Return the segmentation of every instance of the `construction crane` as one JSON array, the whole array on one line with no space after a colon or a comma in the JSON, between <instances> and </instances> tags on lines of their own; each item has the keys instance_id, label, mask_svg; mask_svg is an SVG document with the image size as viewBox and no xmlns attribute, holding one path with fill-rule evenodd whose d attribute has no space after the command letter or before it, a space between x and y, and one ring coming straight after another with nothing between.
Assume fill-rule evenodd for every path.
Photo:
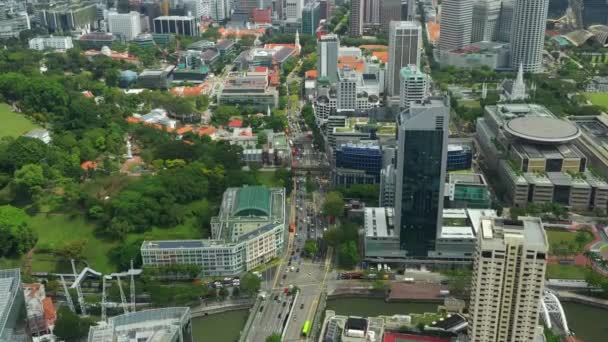
<instances>
[{"instance_id":1,"label":"construction crane","mask_svg":"<svg viewBox=\"0 0 608 342\"><path fill-rule=\"evenodd\" d=\"M101 311L101 321L105 322L107 321L106 306L106 281L105 276L102 276L102 292Z\"/></svg>"},{"instance_id":2,"label":"construction crane","mask_svg":"<svg viewBox=\"0 0 608 342\"><path fill-rule=\"evenodd\" d=\"M129 310L125 295L123 288L121 283L120 276L116 275L118 276L116 276L120 294L121 298L121 303L123 308L124 314L129 313Z\"/></svg>"},{"instance_id":3,"label":"construction crane","mask_svg":"<svg viewBox=\"0 0 608 342\"><path fill-rule=\"evenodd\" d=\"M136 305L135 288L134 273L133 260L131 260L130 263L130 271L129 269L130 277L130 295L131 303L132 309L131 307L131 312L136 312Z\"/></svg>"},{"instance_id":4,"label":"construction crane","mask_svg":"<svg viewBox=\"0 0 608 342\"><path fill-rule=\"evenodd\" d=\"M76 313L76 311L70 294L63 275L61 273L60 277L63 287L66 300L68 304L69 309L73 312Z\"/></svg>"},{"instance_id":5,"label":"construction crane","mask_svg":"<svg viewBox=\"0 0 608 342\"><path fill-rule=\"evenodd\" d=\"M82 291L80 286L80 282L76 282L78 281L78 274L76 271L75 263L74 259L71 259L71 264L73 272L76 285L76 289L80 308L81 308L81 313L84 317L85 316L87 315L86 311L86 307Z\"/></svg>"}]
</instances>

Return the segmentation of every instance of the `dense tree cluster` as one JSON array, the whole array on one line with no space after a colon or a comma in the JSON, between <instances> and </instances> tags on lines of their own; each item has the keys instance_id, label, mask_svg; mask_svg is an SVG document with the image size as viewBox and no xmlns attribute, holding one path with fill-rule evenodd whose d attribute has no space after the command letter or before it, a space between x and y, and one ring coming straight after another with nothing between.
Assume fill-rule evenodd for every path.
<instances>
[{"instance_id":1,"label":"dense tree cluster","mask_svg":"<svg viewBox=\"0 0 608 342\"><path fill-rule=\"evenodd\" d=\"M21 209L6 205L7 206L0 206L0 256L2 257L18 255L24 254L36 244L37 238L31 227L28 226L25 212Z\"/></svg>"}]
</instances>

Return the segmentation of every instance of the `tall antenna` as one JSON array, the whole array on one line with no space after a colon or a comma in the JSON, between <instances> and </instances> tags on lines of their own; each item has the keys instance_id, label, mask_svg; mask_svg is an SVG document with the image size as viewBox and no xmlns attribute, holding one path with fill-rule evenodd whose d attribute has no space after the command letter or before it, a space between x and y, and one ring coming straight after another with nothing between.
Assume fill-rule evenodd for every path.
<instances>
[{"instance_id":1,"label":"tall antenna","mask_svg":"<svg viewBox=\"0 0 608 342\"><path fill-rule=\"evenodd\" d=\"M69 309L73 312L76 313L76 311L70 294L63 275L61 274L60 276L63 287L66 300L68 304Z\"/></svg>"},{"instance_id":2,"label":"tall antenna","mask_svg":"<svg viewBox=\"0 0 608 342\"><path fill-rule=\"evenodd\" d=\"M121 277L117 275L117 281L120 293L121 299L121 303L123 308L124 314L129 313L129 310L125 295L124 291L123 290L120 278Z\"/></svg>"},{"instance_id":3,"label":"tall antenna","mask_svg":"<svg viewBox=\"0 0 608 342\"><path fill-rule=\"evenodd\" d=\"M80 308L81 308L81 314L85 316L87 315L86 310L85 302L84 299L80 285L80 283L78 280L78 273L77 275L74 259L71 259L71 263L74 276L75 280L74 281L76 285L76 289Z\"/></svg>"},{"instance_id":4,"label":"tall antenna","mask_svg":"<svg viewBox=\"0 0 608 342\"><path fill-rule=\"evenodd\" d=\"M101 321L105 322L107 321L106 308L106 281L105 276L102 276L102 292L101 311Z\"/></svg>"},{"instance_id":5,"label":"tall antenna","mask_svg":"<svg viewBox=\"0 0 608 342\"><path fill-rule=\"evenodd\" d=\"M130 277L130 292L131 306L132 306L131 310L132 312L136 312L136 304L135 289L134 272L133 261L131 258L130 265L130 271L129 269Z\"/></svg>"}]
</instances>

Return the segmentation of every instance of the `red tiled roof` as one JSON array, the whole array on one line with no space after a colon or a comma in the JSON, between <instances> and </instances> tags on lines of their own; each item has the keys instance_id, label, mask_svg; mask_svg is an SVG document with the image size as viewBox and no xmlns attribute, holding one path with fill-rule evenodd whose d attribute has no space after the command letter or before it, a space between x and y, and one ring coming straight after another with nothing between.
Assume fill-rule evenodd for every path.
<instances>
[{"instance_id":1,"label":"red tiled roof","mask_svg":"<svg viewBox=\"0 0 608 342\"><path fill-rule=\"evenodd\" d=\"M140 123L141 121L140 119L132 116L129 117L127 117L126 120L128 123Z\"/></svg>"},{"instance_id":2,"label":"red tiled roof","mask_svg":"<svg viewBox=\"0 0 608 342\"><path fill-rule=\"evenodd\" d=\"M49 324L54 324L55 321L57 317L56 314L56 310L54 306L54 304L51 298L49 297L45 297L42 301L43 306L44 318L47 322Z\"/></svg>"},{"instance_id":3,"label":"red tiled roof","mask_svg":"<svg viewBox=\"0 0 608 342\"><path fill-rule=\"evenodd\" d=\"M238 128L242 127L243 121L238 119L233 119L229 121L228 126L232 128Z\"/></svg>"},{"instance_id":4,"label":"red tiled roof","mask_svg":"<svg viewBox=\"0 0 608 342\"><path fill-rule=\"evenodd\" d=\"M362 45L358 48L374 51L379 50L381 51L384 50L388 50L388 46L386 45Z\"/></svg>"},{"instance_id":5,"label":"red tiled roof","mask_svg":"<svg viewBox=\"0 0 608 342\"><path fill-rule=\"evenodd\" d=\"M201 136L209 136L215 133L216 131L216 129L214 127L210 126L204 126L200 128L199 128L197 133Z\"/></svg>"},{"instance_id":6,"label":"red tiled roof","mask_svg":"<svg viewBox=\"0 0 608 342\"><path fill-rule=\"evenodd\" d=\"M317 71L318 70L309 70L305 72L305 78L308 79L317 79L318 76Z\"/></svg>"},{"instance_id":7,"label":"red tiled roof","mask_svg":"<svg viewBox=\"0 0 608 342\"><path fill-rule=\"evenodd\" d=\"M388 63L388 52L386 51L373 51L372 54L374 56L384 63Z\"/></svg>"},{"instance_id":8,"label":"red tiled roof","mask_svg":"<svg viewBox=\"0 0 608 342\"><path fill-rule=\"evenodd\" d=\"M338 58L338 68L343 69L341 68L348 67L349 67L359 72L363 73L365 69L365 65L364 61L360 60L355 57L347 56L343 57Z\"/></svg>"},{"instance_id":9,"label":"red tiled roof","mask_svg":"<svg viewBox=\"0 0 608 342\"><path fill-rule=\"evenodd\" d=\"M176 134L182 135L189 132L192 132L193 130L192 126L188 125L183 127L182 127L176 130L175 131Z\"/></svg>"}]
</instances>

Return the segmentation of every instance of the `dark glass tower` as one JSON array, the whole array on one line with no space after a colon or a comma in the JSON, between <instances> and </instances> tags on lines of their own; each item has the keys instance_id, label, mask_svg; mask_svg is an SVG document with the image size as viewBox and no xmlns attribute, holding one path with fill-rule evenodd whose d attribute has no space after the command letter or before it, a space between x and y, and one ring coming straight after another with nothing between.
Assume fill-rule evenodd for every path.
<instances>
[{"instance_id":1,"label":"dark glass tower","mask_svg":"<svg viewBox=\"0 0 608 342\"><path fill-rule=\"evenodd\" d=\"M398 154L397 159L395 208L396 224L400 233L400 248L406 250L408 257L426 257L429 251L434 249L434 243L441 224L441 219L443 208L443 198L447 159L447 148L449 113L449 98L431 98L421 102L413 102L410 107L398 116Z\"/></svg>"}]
</instances>

